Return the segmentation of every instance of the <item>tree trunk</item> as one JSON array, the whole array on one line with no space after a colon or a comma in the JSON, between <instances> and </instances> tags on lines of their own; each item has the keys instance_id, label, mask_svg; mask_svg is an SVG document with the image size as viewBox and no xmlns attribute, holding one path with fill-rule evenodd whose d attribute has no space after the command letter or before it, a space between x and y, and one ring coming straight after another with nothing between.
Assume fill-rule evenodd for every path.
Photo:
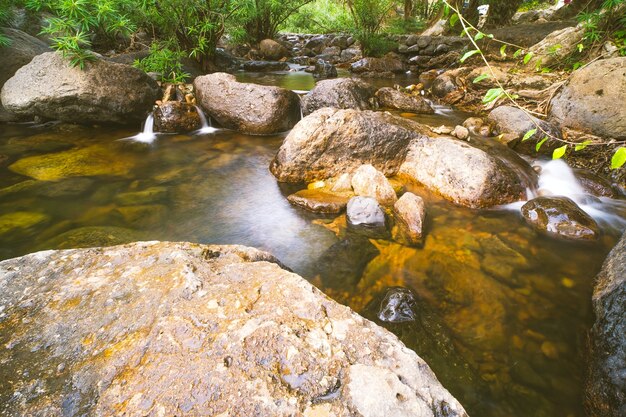
<instances>
[{"instance_id":1,"label":"tree trunk","mask_svg":"<svg viewBox=\"0 0 626 417\"><path fill-rule=\"evenodd\" d=\"M523 0L491 0L487 21L487 25L491 27L496 26L502 26L508 24L517 10L523 2Z\"/></svg>"},{"instance_id":2,"label":"tree trunk","mask_svg":"<svg viewBox=\"0 0 626 417\"><path fill-rule=\"evenodd\" d=\"M404 20L408 22L411 18L413 14L413 0L404 0Z\"/></svg>"}]
</instances>

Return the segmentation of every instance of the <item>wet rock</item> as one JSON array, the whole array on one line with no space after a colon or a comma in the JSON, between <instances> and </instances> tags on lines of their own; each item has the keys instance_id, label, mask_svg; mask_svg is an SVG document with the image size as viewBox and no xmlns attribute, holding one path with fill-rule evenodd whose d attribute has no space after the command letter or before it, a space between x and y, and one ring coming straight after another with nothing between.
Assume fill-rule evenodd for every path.
<instances>
[{"instance_id":1,"label":"wet rock","mask_svg":"<svg viewBox=\"0 0 626 417\"><path fill-rule=\"evenodd\" d=\"M351 195L343 193L336 193L321 189L309 189L299 191L287 197L289 202L304 209L314 212L323 213L341 213L346 207Z\"/></svg>"},{"instance_id":2,"label":"wet rock","mask_svg":"<svg viewBox=\"0 0 626 417\"><path fill-rule=\"evenodd\" d=\"M148 228L165 225L166 217L167 219L168 210L166 206L158 204L152 205L145 205L117 207L114 212L128 225L131 227Z\"/></svg>"},{"instance_id":3,"label":"wet rock","mask_svg":"<svg viewBox=\"0 0 626 417\"><path fill-rule=\"evenodd\" d=\"M215 73L195 78L194 85L197 99L202 108L222 126L250 134L270 134L288 130L294 126L300 118L300 100L297 94L282 88L237 82L233 75L222 73Z\"/></svg>"},{"instance_id":4,"label":"wet rock","mask_svg":"<svg viewBox=\"0 0 626 417\"><path fill-rule=\"evenodd\" d=\"M9 79L15 74L17 70L30 62L37 55L50 51L50 48L42 41L26 33L16 29L8 28L0 29L0 30L10 41L9 45L4 47L0 47L0 53L3 57L0 61L0 90L5 83ZM0 122L7 122L20 120L17 116L4 110L5 109L0 102Z\"/></svg>"},{"instance_id":5,"label":"wet rock","mask_svg":"<svg viewBox=\"0 0 626 417\"><path fill-rule=\"evenodd\" d=\"M595 321L589 335L589 363L585 386L585 404L588 414L593 417L614 417L623 416L626 411L626 336L626 233L620 240L607 257L600 272L596 278L592 300L595 317Z\"/></svg>"},{"instance_id":6,"label":"wet rock","mask_svg":"<svg viewBox=\"0 0 626 417\"><path fill-rule=\"evenodd\" d=\"M384 322L397 323L415 321L417 317L415 312L417 308L417 301L414 293L410 289L399 287L398 287L388 289L380 305L378 313L378 319Z\"/></svg>"},{"instance_id":7,"label":"wet rock","mask_svg":"<svg viewBox=\"0 0 626 417\"><path fill-rule=\"evenodd\" d=\"M343 62L350 62L356 60L361 59L362 55L360 49L356 48L349 48L342 50L342 51L340 55L340 61Z\"/></svg>"},{"instance_id":8,"label":"wet rock","mask_svg":"<svg viewBox=\"0 0 626 417\"><path fill-rule=\"evenodd\" d=\"M340 109L355 109L364 110L373 108L372 102L375 92L374 87L367 83L358 79L340 78L342 79L325 80L317 82L315 87L305 96L302 99L302 112L306 116L321 108L330 107Z\"/></svg>"},{"instance_id":9,"label":"wet rock","mask_svg":"<svg viewBox=\"0 0 626 417\"><path fill-rule=\"evenodd\" d=\"M121 193L115 196L115 201L116 203L123 206L144 205L159 202L167 198L168 194L168 188L161 186L146 188L145 190Z\"/></svg>"},{"instance_id":10,"label":"wet rock","mask_svg":"<svg viewBox=\"0 0 626 417\"><path fill-rule=\"evenodd\" d=\"M36 231L50 221L50 217L42 213L22 211L0 215L0 239L7 239L12 238L18 235L21 237L33 235Z\"/></svg>"},{"instance_id":11,"label":"wet rock","mask_svg":"<svg viewBox=\"0 0 626 417\"><path fill-rule=\"evenodd\" d=\"M570 240L595 240L599 238L600 232L597 223L586 213L581 209L570 199L566 197L539 197L529 201L521 208L522 214L528 223L537 230L554 236Z\"/></svg>"},{"instance_id":12,"label":"wet rock","mask_svg":"<svg viewBox=\"0 0 626 417\"><path fill-rule=\"evenodd\" d=\"M367 164L359 167L352 176L351 184L355 194L358 196L371 197L378 201L381 205L389 206L393 205L397 200L396 194L386 177L379 171L371 165Z\"/></svg>"},{"instance_id":13,"label":"wet rock","mask_svg":"<svg viewBox=\"0 0 626 417\"><path fill-rule=\"evenodd\" d=\"M320 78L324 79L329 78L333 78L337 77L337 71L334 65L324 60L318 59L316 63L314 68L313 75L316 78Z\"/></svg>"},{"instance_id":14,"label":"wet rock","mask_svg":"<svg viewBox=\"0 0 626 417\"><path fill-rule=\"evenodd\" d=\"M117 152L114 147L101 145L94 145L88 147L57 153L32 156L20 159L9 166L10 171L42 181L54 181L70 177L109 176L127 176L136 163L135 159L129 155L121 152Z\"/></svg>"},{"instance_id":15,"label":"wet rock","mask_svg":"<svg viewBox=\"0 0 626 417\"><path fill-rule=\"evenodd\" d=\"M320 258L317 264L318 268L317 272L319 275L324 288L335 288L342 289L355 287L359 282L367 265L381 252L372 244L368 238L360 235L350 233L342 240L331 246Z\"/></svg>"},{"instance_id":16,"label":"wet rock","mask_svg":"<svg viewBox=\"0 0 626 417\"><path fill-rule=\"evenodd\" d=\"M574 172L576 177L586 192L597 197L604 197L615 198L619 195L615 190L610 182L604 178L589 171L585 170L578 170Z\"/></svg>"},{"instance_id":17,"label":"wet rock","mask_svg":"<svg viewBox=\"0 0 626 417\"><path fill-rule=\"evenodd\" d=\"M410 246L420 246L423 242L423 231L426 214L424 202L422 198L412 193L407 192L393 205L394 226L391 233L394 240L402 244Z\"/></svg>"},{"instance_id":18,"label":"wet rock","mask_svg":"<svg viewBox=\"0 0 626 417\"><path fill-rule=\"evenodd\" d=\"M403 73L405 70L402 61L399 56L392 53L390 53L380 58L366 57L354 63L350 67L350 71L356 74L364 75L365 74L373 75L377 73L380 74L394 74Z\"/></svg>"},{"instance_id":19,"label":"wet rock","mask_svg":"<svg viewBox=\"0 0 626 417\"><path fill-rule=\"evenodd\" d=\"M136 230L121 227L103 226L87 226L73 229L58 235L36 246L36 250L51 249L64 249L93 247L110 246L142 240L146 238L145 234Z\"/></svg>"},{"instance_id":20,"label":"wet rock","mask_svg":"<svg viewBox=\"0 0 626 417\"><path fill-rule=\"evenodd\" d=\"M154 126L156 131L164 133L184 133L194 131L200 129L202 125L200 117L195 106L182 102L174 101L168 101L156 107L154 111Z\"/></svg>"},{"instance_id":21,"label":"wet rock","mask_svg":"<svg viewBox=\"0 0 626 417\"><path fill-rule=\"evenodd\" d=\"M129 65L119 64L99 59L89 62L84 69L70 67L67 61L59 53L49 52L37 56L28 64L17 71L15 75L5 83L1 93L1 100L7 110L16 114L31 117L39 117L81 124L90 123L104 123L135 124L143 120L154 103L160 96L160 89L157 83L140 70Z\"/></svg>"},{"instance_id":22,"label":"wet rock","mask_svg":"<svg viewBox=\"0 0 626 417\"><path fill-rule=\"evenodd\" d=\"M432 83L430 89L432 94L437 97L442 98L451 93L455 91L459 88L455 81L455 77L450 74L446 72L438 76Z\"/></svg>"},{"instance_id":23,"label":"wet rock","mask_svg":"<svg viewBox=\"0 0 626 417\"><path fill-rule=\"evenodd\" d=\"M343 110L324 108L306 117L296 125L285 139L270 167L272 173L282 182L310 182L352 172L364 164L370 164L388 176L394 175L402 162L409 142L417 135L415 129L419 129L420 125L387 113L369 111Z\"/></svg>"},{"instance_id":24,"label":"wet rock","mask_svg":"<svg viewBox=\"0 0 626 417\"><path fill-rule=\"evenodd\" d=\"M440 194L445 198L458 204L473 208L486 207L513 202L522 199L525 195L526 186L515 170L510 166L494 155L494 151L487 152L469 143L446 137L433 138L426 136L422 136L412 142L405 161L400 168L399 174L424 185L428 188Z\"/></svg>"},{"instance_id":25,"label":"wet rock","mask_svg":"<svg viewBox=\"0 0 626 417\"><path fill-rule=\"evenodd\" d=\"M414 95L399 91L393 88L386 87L380 89L376 92L376 96L381 107L384 107L414 113L434 113L433 109L424 98L418 95Z\"/></svg>"},{"instance_id":26,"label":"wet rock","mask_svg":"<svg viewBox=\"0 0 626 417\"><path fill-rule=\"evenodd\" d=\"M439 416L443 408L449 417L467 416L460 404L440 385L428 365L390 333L326 297L301 278L282 269L270 254L239 246L207 246L184 243L145 242L112 248L43 252L0 263L0 304L13 325L1 332L0 362L17 357L31 357L22 364L24 372L13 373L6 391L0 392L0 412L22 415L39 414L61 415L69 408L82 415L145 414L151 410L166 415L183 414L276 416L330 414L338 416L361 415L410 415Z\"/></svg>"},{"instance_id":27,"label":"wet rock","mask_svg":"<svg viewBox=\"0 0 626 417\"><path fill-rule=\"evenodd\" d=\"M277 61L289 55L289 51L285 47L279 43L271 39L265 39L260 42L259 46L259 50L262 56L266 59L272 61Z\"/></svg>"},{"instance_id":28,"label":"wet rock","mask_svg":"<svg viewBox=\"0 0 626 417\"><path fill-rule=\"evenodd\" d=\"M281 71L285 71L289 70L289 66L287 62L271 61L247 61L243 63L243 68L245 71L256 72L266 72Z\"/></svg>"},{"instance_id":29,"label":"wet rock","mask_svg":"<svg viewBox=\"0 0 626 417\"><path fill-rule=\"evenodd\" d=\"M373 238L386 238L388 235L386 224L385 214L376 200L370 197L352 197L348 202L346 214L347 220L348 230L352 231L358 234Z\"/></svg>"},{"instance_id":30,"label":"wet rock","mask_svg":"<svg viewBox=\"0 0 626 417\"><path fill-rule=\"evenodd\" d=\"M475 134L479 134L481 129L484 125L484 121L479 117L470 117L463 122L462 126L466 128L471 132Z\"/></svg>"},{"instance_id":31,"label":"wet rock","mask_svg":"<svg viewBox=\"0 0 626 417\"><path fill-rule=\"evenodd\" d=\"M551 101L549 115L553 121L567 127L590 133L606 138L626 139L626 106L616 104L626 102L626 57L618 57L596 61L585 67L574 71L568 82L555 96Z\"/></svg>"},{"instance_id":32,"label":"wet rock","mask_svg":"<svg viewBox=\"0 0 626 417\"><path fill-rule=\"evenodd\" d=\"M557 127L550 123L537 118L529 114L518 108L511 106L500 106L490 112L488 116L488 120L494 123L496 131L500 134L506 134L507 142L506 144L517 151L531 155L536 155L536 144L545 137L547 133L557 138L561 138L561 132ZM540 153L551 154L554 149L562 145L562 143L550 138L540 147ZM525 141L521 141L525 134L532 129L536 129L536 133Z\"/></svg>"},{"instance_id":33,"label":"wet rock","mask_svg":"<svg viewBox=\"0 0 626 417\"><path fill-rule=\"evenodd\" d=\"M468 139L470 131L465 127L458 125L457 124L451 133L452 135L461 140L465 140Z\"/></svg>"}]
</instances>

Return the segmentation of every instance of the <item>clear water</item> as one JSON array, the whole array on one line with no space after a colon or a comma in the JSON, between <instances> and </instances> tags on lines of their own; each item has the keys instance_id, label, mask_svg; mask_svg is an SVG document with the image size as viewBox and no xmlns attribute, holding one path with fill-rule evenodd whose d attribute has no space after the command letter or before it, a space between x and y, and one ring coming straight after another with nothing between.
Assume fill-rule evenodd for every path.
<instances>
[{"instance_id":1,"label":"clear water","mask_svg":"<svg viewBox=\"0 0 626 417\"><path fill-rule=\"evenodd\" d=\"M285 197L299 187L279 185L267 168L285 136L248 136L222 129L203 135L160 135L150 144L117 140L135 135L137 130L50 125L0 125L0 260L39 250L119 243L135 239L245 244L268 250L295 271L309 279L330 296L375 320L379 299L387 287L402 286L414 289L420 302L418 323L384 324L429 363L443 383L474 416L512 417L543 416L582 416L581 395L585 333L592 319L590 301L592 282L605 256L616 241L620 227L605 227L605 235L598 243L583 245L540 237L525 225L517 210L472 210L457 207L415 185L408 188L426 199L428 215L424 248L409 248L389 242L353 238L345 234L345 219L316 216L291 206ZM306 73L241 75L241 79L277 85L296 90L311 89L314 80ZM467 115L448 111L415 118L433 126L457 124ZM54 181L37 181L16 171L41 177L53 177Z\"/></svg>"}]
</instances>

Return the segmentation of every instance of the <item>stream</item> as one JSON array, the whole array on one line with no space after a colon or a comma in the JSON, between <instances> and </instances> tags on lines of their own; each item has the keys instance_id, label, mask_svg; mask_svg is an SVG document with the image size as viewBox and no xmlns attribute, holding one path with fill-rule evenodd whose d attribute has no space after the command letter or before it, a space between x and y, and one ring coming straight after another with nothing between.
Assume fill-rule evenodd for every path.
<instances>
[{"instance_id":1,"label":"stream","mask_svg":"<svg viewBox=\"0 0 626 417\"><path fill-rule=\"evenodd\" d=\"M120 139L136 136L137 129L74 126L50 123L41 125L17 124L0 126L0 260L40 250L117 244L137 240L156 240L249 245L268 251L297 273L305 277L331 297L389 329L427 361L445 387L464 405L471 416L500 417L582 417L582 386L585 334L592 321L591 298L593 279L625 225L626 206L614 200L597 200L593 205L603 230L603 238L592 244L572 243L540 236L524 223L516 205L487 210L460 208L415 184L406 188L424 198L427 209L426 239L423 248L409 248L386 240L357 239L345 234L345 216L333 217L315 215L290 205L285 197L299 188L278 184L267 168L286 135L251 136L224 129L207 129L204 134L160 135L150 144ZM416 293L418 321L394 324L380 322L377 317L378 306L388 287L408 287ZM239 74L239 80L308 91L315 85L311 75L299 72L278 74ZM459 124L469 115L439 106L435 115L413 116L414 120L434 126ZM373 80L377 86L416 83L408 77L397 80Z\"/></svg>"}]
</instances>

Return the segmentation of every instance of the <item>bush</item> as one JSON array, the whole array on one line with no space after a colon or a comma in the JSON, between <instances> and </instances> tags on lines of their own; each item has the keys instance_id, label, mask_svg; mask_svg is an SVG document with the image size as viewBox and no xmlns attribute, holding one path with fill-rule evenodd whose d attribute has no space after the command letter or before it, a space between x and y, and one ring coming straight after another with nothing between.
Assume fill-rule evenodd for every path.
<instances>
[{"instance_id":1,"label":"bush","mask_svg":"<svg viewBox=\"0 0 626 417\"><path fill-rule=\"evenodd\" d=\"M294 33L337 33L348 32L352 26L351 16L343 4L334 0L318 0L305 5L289 18L281 28L281 30Z\"/></svg>"},{"instance_id":2,"label":"bush","mask_svg":"<svg viewBox=\"0 0 626 417\"><path fill-rule=\"evenodd\" d=\"M288 18L295 14L300 8L314 1L315 0L241 0L241 7L237 14L237 22L241 29L234 37L250 42L257 43L265 39L271 39L275 37L280 27L284 25Z\"/></svg>"},{"instance_id":3,"label":"bush","mask_svg":"<svg viewBox=\"0 0 626 417\"><path fill-rule=\"evenodd\" d=\"M0 0L0 27L5 26L12 19L13 13L13 2L10 0ZM4 34L0 32L0 47L7 46L10 42L8 38Z\"/></svg>"},{"instance_id":4,"label":"bush","mask_svg":"<svg viewBox=\"0 0 626 417\"><path fill-rule=\"evenodd\" d=\"M132 65L146 72L156 72L161 74L161 81L169 83L182 83L189 77L188 73L184 72L181 61L187 55L182 51L178 50L177 46L162 42L153 42L150 48L150 55L142 60L136 60Z\"/></svg>"}]
</instances>

